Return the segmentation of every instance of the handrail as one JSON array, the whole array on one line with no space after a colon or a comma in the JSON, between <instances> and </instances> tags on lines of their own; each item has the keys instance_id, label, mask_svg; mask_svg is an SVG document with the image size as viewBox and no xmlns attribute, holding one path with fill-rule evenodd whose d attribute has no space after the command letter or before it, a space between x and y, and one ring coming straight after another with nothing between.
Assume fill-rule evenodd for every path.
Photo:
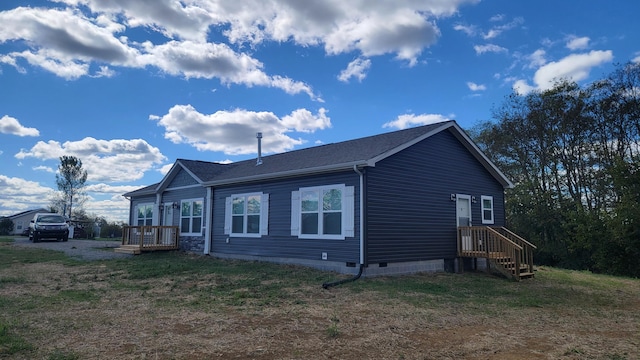
<instances>
[{"instance_id":1,"label":"handrail","mask_svg":"<svg viewBox=\"0 0 640 360\"><path fill-rule=\"evenodd\" d=\"M529 242L523 238L504 227L500 227L500 229L506 232L526 245L533 248L533 249L537 249L537 246Z\"/></svg>"},{"instance_id":2,"label":"handrail","mask_svg":"<svg viewBox=\"0 0 640 360\"><path fill-rule=\"evenodd\" d=\"M523 247L513 241L502 234L498 232L494 229L490 227L487 227L487 229L495 234L502 240L507 242L511 245L515 247L519 250L523 250Z\"/></svg>"},{"instance_id":3,"label":"handrail","mask_svg":"<svg viewBox=\"0 0 640 360\"><path fill-rule=\"evenodd\" d=\"M124 226L123 229L122 245L135 245L139 246L140 250L147 249L151 250L158 249L178 249L179 245L178 226Z\"/></svg>"},{"instance_id":4,"label":"handrail","mask_svg":"<svg viewBox=\"0 0 640 360\"><path fill-rule=\"evenodd\" d=\"M518 242L523 246L524 250L521 254L521 262L528 265L528 272L532 273L534 272L533 265L533 252L537 247L511 231L504 227L500 227L499 230L507 234L502 234Z\"/></svg>"},{"instance_id":5,"label":"handrail","mask_svg":"<svg viewBox=\"0 0 640 360\"><path fill-rule=\"evenodd\" d=\"M525 260L529 258L529 252L525 250L526 245L523 247L496 230L490 227L481 227L467 226L465 227L458 227L457 236L458 244L458 255L461 256L492 259L498 262L505 258L509 258L515 263L513 276L519 281L522 263L527 263Z\"/></svg>"}]
</instances>

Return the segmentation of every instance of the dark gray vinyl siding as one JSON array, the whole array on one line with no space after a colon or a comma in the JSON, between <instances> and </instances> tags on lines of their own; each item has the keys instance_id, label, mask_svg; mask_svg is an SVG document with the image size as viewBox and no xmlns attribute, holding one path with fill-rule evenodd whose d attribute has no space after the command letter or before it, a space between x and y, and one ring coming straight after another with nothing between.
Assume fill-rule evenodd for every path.
<instances>
[{"instance_id":1,"label":"dark gray vinyl siding","mask_svg":"<svg viewBox=\"0 0 640 360\"><path fill-rule=\"evenodd\" d=\"M368 263L415 261L439 259L450 259L456 257L456 202L451 200L451 193L467 194L476 197L477 201L472 204L472 217L473 225L481 225L480 195L489 195L494 197L494 216L496 225L504 225L504 192L502 187L449 131L444 131L429 138L379 162L374 168L369 168L366 175L366 229L367 257Z\"/></svg>"},{"instance_id":2,"label":"dark gray vinyl siding","mask_svg":"<svg viewBox=\"0 0 640 360\"><path fill-rule=\"evenodd\" d=\"M211 251L218 253L317 260L321 260L322 251L328 254L328 261L349 262L359 263L359 221L358 217L359 209L359 176L354 172L336 173L266 182L258 184L228 187L214 188L214 212L212 244ZM291 193L302 187L322 186L335 184L342 184L355 187L354 224L356 229L355 236L340 240L300 239L291 235ZM268 235L264 235L260 238L248 238L230 237L230 242L226 243L228 235L224 235L225 199L234 194L252 193L261 192L269 194L269 228Z\"/></svg>"}]
</instances>

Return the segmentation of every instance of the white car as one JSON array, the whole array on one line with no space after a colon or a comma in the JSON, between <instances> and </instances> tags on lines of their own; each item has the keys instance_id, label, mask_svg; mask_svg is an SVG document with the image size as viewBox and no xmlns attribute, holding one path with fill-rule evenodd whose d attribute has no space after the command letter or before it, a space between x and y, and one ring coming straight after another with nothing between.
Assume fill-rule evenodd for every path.
<instances>
[{"instance_id":1,"label":"white car","mask_svg":"<svg viewBox=\"0 0 640 360\"><path fill-rule=\"evenodd\" d=\"M42 239L50 238L54 238L60 241L68 241L69 233L69 227L65 218L60 215L52 213L37 213L31 221L29 227L29 241L38 242Z\"/></svg>"}]
</instances>

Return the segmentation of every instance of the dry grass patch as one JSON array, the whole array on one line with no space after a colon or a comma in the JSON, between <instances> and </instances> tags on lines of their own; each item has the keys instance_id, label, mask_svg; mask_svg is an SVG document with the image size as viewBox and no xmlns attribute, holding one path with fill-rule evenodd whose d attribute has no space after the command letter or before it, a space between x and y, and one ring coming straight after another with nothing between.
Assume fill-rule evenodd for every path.
<instances>
[{"instance_id":1,"label":"dry grass patch","mask_svg":"<svg viewBox=\"0 0 640 360\"><path fill-rule=\"evenodd\" d=\"M13 279L0 282L0 324L11 337L10 344L20 341L27 345L16 351L6 350L0 333L0 359L212 359L335 359L350 358L417 359L637 359L640 355L640 281L546 268L540 270L533 280L517 283L481 274L429 274L392 278L365 279L328 290L323 290L320 284L337 276L303 268L259 263L221 260L177 253L144 255L125 260L104 261L70 265L58 259L33 263L21 261L19 253L6 254L0 245L0 260L9 256L17 260L9 266L0 267L0 279Z\"/></svg>"}]
</instances>

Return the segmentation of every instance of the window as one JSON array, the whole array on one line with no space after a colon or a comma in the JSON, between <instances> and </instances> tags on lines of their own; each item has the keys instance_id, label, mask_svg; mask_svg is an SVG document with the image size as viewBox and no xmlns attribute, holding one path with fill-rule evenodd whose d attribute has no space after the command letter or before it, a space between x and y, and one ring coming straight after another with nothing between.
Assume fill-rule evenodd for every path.
<instances>
[{"instance_id":1,"label":"window","mask_svg":"<svg viewBox=\"0 0 640 360\"><path fill-rule=\"evenodd\" d=\"M482 195L481 198L482 223L485 224L494 224L494 216L493 201L493 197L491 196L486 196Z\"/></svg>"},{"instance_id":2,"label":"window","mask_svg":"<svg viewBox=\"0 0 640 360\"><path fill-rule=\"evenodd\" d=\"M354 187L342 185L333 185L329 186L304 188L292 193L291 235L301 238L334 239L341 239L354 236Z\"/></svg>"},{"instance_id":3,"label":"window","mask_svg":"<svg viewBox=\"0 0 640 360\"><path fill-rule=\"evenodd\" d=\"M268 234L268 219L269 195L261 193L251 193L247 194L237 194L226 198L225 207L225 224L224 233L233 236L258 237Z\"/></svg>"},{"instance_id":4,"label":"window","mask_svg":"<svg viewBox=\"0 0 640 360\"><path fill-rule=\"evenodd\" d=\"M138 226L152 226L153 210L153 204L141 204L137 206L137 213L136 222Z\"/></svg>"},{"instance_id":5,"label":"window","mask_svg":"<svg viewBox=\"0 0 640 360\"><path fill-rule=\"evenodd\" d=\"M181 200L181 212L180 216L181 220L180 225L180 232L184 235L201 235L202 231L203 203L202 199Z\"/></svg>"}]
</instances>

